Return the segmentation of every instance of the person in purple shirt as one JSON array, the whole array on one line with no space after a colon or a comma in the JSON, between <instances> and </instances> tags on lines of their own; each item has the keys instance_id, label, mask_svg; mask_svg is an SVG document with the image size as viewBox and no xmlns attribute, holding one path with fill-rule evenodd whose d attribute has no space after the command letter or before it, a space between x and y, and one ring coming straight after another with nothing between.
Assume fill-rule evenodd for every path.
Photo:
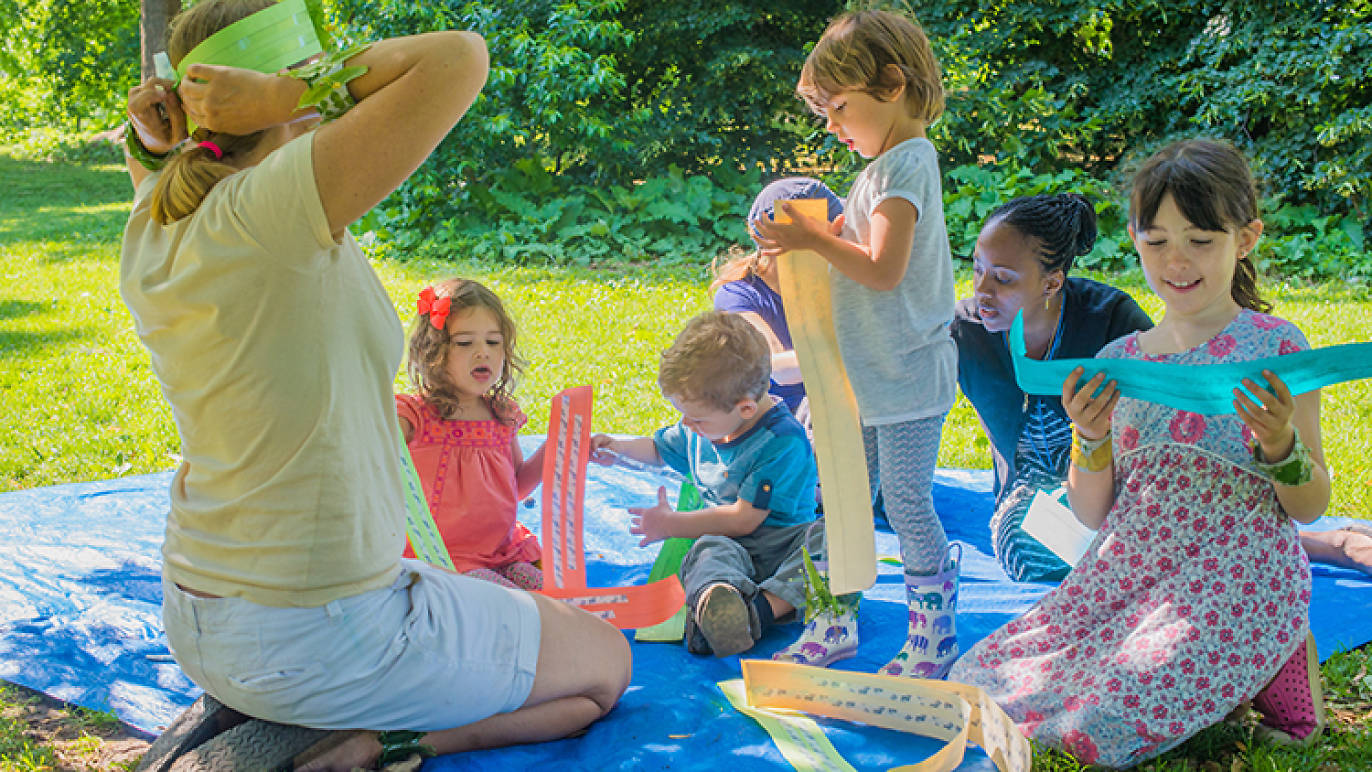
<instances>
[{"instance_id":1,"label":"person in purple shirt","mask_svg":"<svg viewBox=\"0 0 1372 772\"><path fill-rule=\"evenodd\" d=\"M783 401L793 414L809 429L809 413L805 389L783 308L776 262L755 249L748 254L732 259L715 269L715 278L710 286L714 294L713 309L740 315L762 333L772 350L772 381L769 392ZM828 218L832 224L843 212L843 201L821 181L807 177L788 177L770 183L756 197L747 218L750 235L756 238L751 223L760 218L772 218L775 201L783 199L824 199L828 201Z\"/></svg>"}]
</instances>

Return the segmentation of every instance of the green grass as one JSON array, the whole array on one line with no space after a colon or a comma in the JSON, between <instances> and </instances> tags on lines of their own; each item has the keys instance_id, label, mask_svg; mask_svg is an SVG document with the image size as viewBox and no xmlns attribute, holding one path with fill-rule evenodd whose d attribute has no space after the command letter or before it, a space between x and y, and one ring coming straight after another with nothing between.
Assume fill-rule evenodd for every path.
<instances>
[{"instance_id":1,"label":"green grass","mask_svg":"<svg viewBox=\"0 0 1372 772\"><path fill-rule=\"evenodd\" d=\"M129 183L122 166L31 163L0 154L0 401L0 491L171 469L178 449L175 428L117 290L119 240L128 209ZM563 387L590 383L597 391L596 429L610 432L645 433L675 419L655 387L657 356L688 317L710 306L705 268L531 269L437 263L420 257L407 262L380 262L375 267L408 324L417 290L435 277L457 274L487 282L505 301L517 319L522 350L530 365L516 394L531 419L529 431L538 433L546 425L549 398ZM1221 727L1206 731L1150 768L1161 771L1190 769L1329 770L1358 768L1355 760L1372 759L1372 687L1367 650L1338 655L1322 668L1333 700L1347 706L1338 725L1317 748L1297 752L1254 742L1250 730ZM1323 401L1324 446L1334 480L1331 514L1367 518L1372 505L1372 381L1327 388ZM1372 293L1336 286L1268 287L1278 314L1296 322L1316 346L1365 339L1372 328ZM989 467L989 449L970 406L961 397L946 426L939 461L942 466ZM0 769L43 769L44 759L11 726L0 725ZM1160 315L1161 307L1136 273L1103 278L1131 292L1151 314ZM1043 754L1036 769L1075 770L1077 764L1061 754ZM958 293L970 291L964 270Z\"/></svg>"}]
</instances>

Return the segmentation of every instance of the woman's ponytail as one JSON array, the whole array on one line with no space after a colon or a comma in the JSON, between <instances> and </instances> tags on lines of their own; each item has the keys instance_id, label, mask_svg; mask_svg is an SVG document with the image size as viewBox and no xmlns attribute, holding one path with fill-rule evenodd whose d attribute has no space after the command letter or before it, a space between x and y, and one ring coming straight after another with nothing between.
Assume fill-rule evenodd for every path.
<instances>
[{"instance_id":1,"label":"woman's ponytail","mask_svg":"<svg viewBox=\"0 0 1372 772\"><path fill-rule=\"evenodd\" d=\"M220 159L250 151L255 148L262 136L262 131L242 137L224 134L215 134L200 128L187 143L186 149L171 159L162 171L151 196L150 210L153 220L163 225L169 225L194 213L213 188L222 180L241 169ZM211 140L221 150L218 155L208 144Z\"/></svg>"}]
</instances>

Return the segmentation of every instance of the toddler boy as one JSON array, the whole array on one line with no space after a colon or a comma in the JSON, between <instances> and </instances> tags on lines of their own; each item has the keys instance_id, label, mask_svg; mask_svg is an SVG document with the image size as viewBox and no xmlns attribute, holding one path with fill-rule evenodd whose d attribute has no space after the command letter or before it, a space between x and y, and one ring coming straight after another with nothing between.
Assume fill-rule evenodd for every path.
<instances>
[{"instance_id":1,"label":"toddler boy","mask_svg":"<svg viewBox=\"0 0 1372 772\"><path fill-rule=\"evenodd\" d=\"M802 554L812 529L817 548L822 545L822 528L814 528L817 473L813 453L804 429L781 401L769 394L771 352L764 337L739 315L709 311L692 319L661 357L658 385L682 418L648 438L617 439L601 434L592 437L592 460L609 465L617 453L645 464L666 465L691 477L701 494L703 510L676 512L668 502L665 488L660 488L656 506L632 509L631 532L642 536L644 545L674 536L697 539L683 560L680 573L690 611L686 628L686 644L691 653L729 656L751 649L768 625L805 606Z\"/></svg>"}]
</instances>

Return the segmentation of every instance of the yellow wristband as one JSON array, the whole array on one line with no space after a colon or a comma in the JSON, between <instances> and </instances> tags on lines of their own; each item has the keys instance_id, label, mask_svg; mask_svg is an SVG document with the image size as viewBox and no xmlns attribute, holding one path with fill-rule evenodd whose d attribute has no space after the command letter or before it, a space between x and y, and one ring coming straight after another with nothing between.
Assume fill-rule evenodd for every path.
<instances>
[{"instance_id":1,"label":"yellow wristband","mask_svg":"<svg viewBox=\"0 0 1372 772\"><path fill-rule=\"evenodd\" d=\"M1112 461L1112 439L1110 433L1097 440L1090 440L1081 436L1074 424L1073 429L1073 439L1070 455L1071 463L1084 471L1093 472L1099 472L1110 468Z\"/></svg>"}]
</instances>

